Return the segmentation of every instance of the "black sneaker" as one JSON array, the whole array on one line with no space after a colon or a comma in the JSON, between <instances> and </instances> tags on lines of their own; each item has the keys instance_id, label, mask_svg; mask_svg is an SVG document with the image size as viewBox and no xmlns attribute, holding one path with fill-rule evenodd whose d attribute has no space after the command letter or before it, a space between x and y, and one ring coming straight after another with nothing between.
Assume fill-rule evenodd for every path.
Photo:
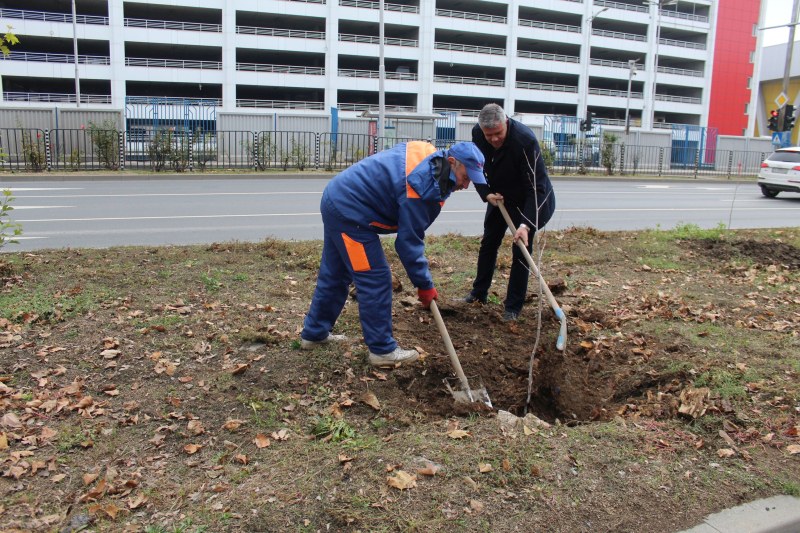
<instances>
[{"instance_id":1,"label":"black sneaker","mask_svg":"<svg viewBox=\"0 0 800 533\"><path fill-rule=\"evenodd\" d=\"M520 314L512 311L506 310L505 310L502 318L504 322L513 322L517 320L519 315Z\"/></svg>"},{"instance_id":2,"label":"black sneaker","mask_svg":"<svg viewBox=\"0 0 800 533\"><path fill-rule=\"evenodd\" d=\"M471 304L476 302L480 302L482 304L487 304L487 298L478 298L471 293L466 296L467 297L456 299L456 302L461 303Z\"/></svg>"}]
</instances>

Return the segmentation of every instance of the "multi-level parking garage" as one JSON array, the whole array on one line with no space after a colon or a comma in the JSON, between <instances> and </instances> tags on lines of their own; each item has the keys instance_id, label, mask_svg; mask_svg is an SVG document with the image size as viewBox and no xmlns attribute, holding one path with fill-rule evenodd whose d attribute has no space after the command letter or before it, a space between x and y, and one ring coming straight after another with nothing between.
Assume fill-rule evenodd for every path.
<instances>
[{"instance_id":1,"label":"multi-level parking garage","mask_svg":"<svg viewBox=\"0 0 800 533\"><path fill-rule=\"evenodd\" d=\"M118 0L77 0L74 26L70 0L1 0L0 21L12 25L21 42L2 63L3 103L18 106L45 106L76 101L73 36L77 37L80 103L119 109L144 97L197 98L223 112L325 112L334 107L344 114L378 109L380 88L380 2L372 0L180 0L153 2ZM621 125L629 109L633 125L651 129L676 124L706 125L717 5L711 0L510 0L394 0L384 2L383 22L384 88L386 110L426 114L450 110L472 117L489 100L503 104L510 113L585 116L591 111L601 123Z\"/></svg>"}]
</instances>

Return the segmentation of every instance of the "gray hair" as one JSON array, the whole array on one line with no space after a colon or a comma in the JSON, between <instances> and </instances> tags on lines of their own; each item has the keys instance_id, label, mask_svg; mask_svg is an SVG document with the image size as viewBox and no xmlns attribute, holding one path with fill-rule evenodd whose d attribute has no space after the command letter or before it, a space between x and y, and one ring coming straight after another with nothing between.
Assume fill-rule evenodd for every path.
<instances>
[{"instance_id":1,"label":"gray hair","mask_svg":"<svg viewBox=\"0 0 800 533\"><path fill-rule=\"evenodd\" d=\"M478 123L480 128L494 128L506 122L506 115L502 107L495 103L491 103L485 105L480 112L478 118Z\"/></svg>"}]
</instances>

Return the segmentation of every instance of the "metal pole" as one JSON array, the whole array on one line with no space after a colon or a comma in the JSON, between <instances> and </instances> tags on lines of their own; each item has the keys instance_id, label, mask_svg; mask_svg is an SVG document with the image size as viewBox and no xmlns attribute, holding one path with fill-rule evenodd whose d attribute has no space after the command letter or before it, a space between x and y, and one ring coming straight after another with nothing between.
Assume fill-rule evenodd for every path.
<instances>
[{"instance_id":1,"label":"metal pole","mask_svg":"<svg viewBox=\"0 0 800 533\"><path fill-rule=\"evenodd\" d=\"M71 4L72 12L73 41L74 58L75 76L76 103L77 107L80 107L81 96L78 63L78 45L76 29L76 9L75 0L72 0Z\"/></svg>"},{"instance_id":2,"label":"metal pole","mask_svg":"<svg viewBox=\"0 0 800 533\"><path fill-rule=\"evenodd\" d=\"M650 129L653 130L655 122L655 105L657 89L656 88L656 82L658 66L658 51L660 39L660 31L661 5L664 0L660 0L655 3L657 12L656 21L656 40L654 50L654 59L653 63L652 86L650 106L651 106L650 113Z\"/></svg>"},{"instance_id":3,"label":"metal pole","mask_svg":"<svg viewBox=\"0 0 800 533\"><path fill-rule=\"evenodd\" d=\"M629 78L627 92L626 112L625 121L625 134L628 136L630 127L630 101L631 95L632 77L636 72L636 60L628 60L629 70Z\"/></svg>"},{"instance_id":4,"label":"metal pole","mask_svg":"<svg viewBox=\"0 0 800 533\"><path fill-rule=\"evenodd\" d=\"M588 117L589 113L588 109L589 75L589 69L591 62L591 48L590 43L593 25L593 21L602 13L608 10L610 7L604 7L586 19L587 28L585 32L586 37L583 40L581 56L581 91L580 96L583 100L580 104L578 110L584 117ZM591 13L591 4L588 12Z\"/></svg>"},{"instance_id":5,"label":"metal pole","mask_svg":"<svg viewBox=\"0 0 800 533\"><path fill-rule=\"evenodd\" d=\"M660 40L660 28L661 10L663 6L676 4L678 0L658 0L649 2L649 4L655 4L657 12L656 23L656 40L654 50L654 55L652 81L652 96L650 104L651 105L650 116L650 129L653 130L655 122L655 106L657 90L656 83L658 68L658 52Z\"/></svg>"},{"instance_id":6,"label":"metal pole","mask_svg":"<svg viewBox=\"0 0 800 533\"><path fill-rule=\"evenodd\" d=\"M782 85L782 94L787 95L789 83L791 63L793 53L796 23L799 19L798 7L800 6L800 0L794 0L792 10L792 23L789 28L789 38L787 46L784 73ZM778 122L779 127L777 131L783 131L783 126L785 118L786 106L782 105L779 111ZM789 103L793 103L791 100Z\"/></svg>"},{"instance_id":7,"label":"metal pole","mask_svg":"<svg viewBox=\"0 0 800 533\"><path fill-rule=\"evenodd\" d=\"M379 114L377 126L377 137L381 138L384 134L385 104L385 98L384 81L385 75L384 52L384 0L380 0L379 3Z\"/></svg>"}]
</instances>

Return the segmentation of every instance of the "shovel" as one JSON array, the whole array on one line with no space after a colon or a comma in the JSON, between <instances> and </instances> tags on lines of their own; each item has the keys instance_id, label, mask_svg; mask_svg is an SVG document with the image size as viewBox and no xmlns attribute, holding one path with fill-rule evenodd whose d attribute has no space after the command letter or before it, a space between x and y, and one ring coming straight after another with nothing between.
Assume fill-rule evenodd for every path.
<instances>
[{"instance_id":1,"label":"shovel","mask_svg":"<svg viewBox=\"0 0 800 533\"><path fill-rule=\"evenodd\" d=\"M453 397L456 403L472 403L476 401L480 401L490 408L493 408L487 391L483 387L474 390L470 388L468 381L464 373L450 337L448 333L435 300L431 300L430 307L447 350L453 367L461 385L461 390L453 390L447 382L445 382L446 387Z\"/></svg>"},{"instance_id":2,"label":"shovel","mask_svg":"<svg viewBox=\"0 0 800 533\"><path fill-rule=\"evenodd\" d=\"M565 347L567 333L566 316L558 304L527 249L521 240L517 240L516 243L526 259L530 268L538 278L540 285L550 304L556 316L560 321L560 331L556 343L557 350L563 351ZM502 201L498 201L497 206L500 210L512 234L515 234L517 228L514 225Z\"/></svg>"}]
</instances>

